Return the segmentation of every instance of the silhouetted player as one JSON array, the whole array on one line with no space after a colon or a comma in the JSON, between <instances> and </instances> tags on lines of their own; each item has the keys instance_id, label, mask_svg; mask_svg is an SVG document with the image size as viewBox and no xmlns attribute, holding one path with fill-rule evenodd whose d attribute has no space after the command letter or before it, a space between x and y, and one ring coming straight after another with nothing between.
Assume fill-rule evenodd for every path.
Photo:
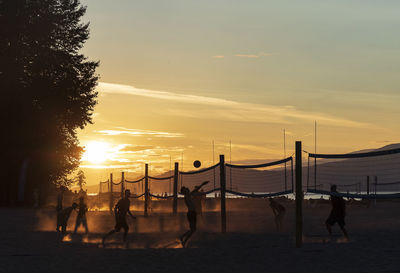
<instances>
[{"instance_id":1,"label":"silhouetted player","mask_svg":"<svg viewBox=\"0 0 400 273\"><path fill-rule=\"evenodd\" d=\"M284 216L286 212L286 210L284 206L280 204L272 198L269 198L270 206L274 214L275 218L275 222L277 230L278 231L282 231L283 221Z\"/></svg>"},{"instance_id":2,"label":"silhouetted player","mask_svg":"<svg viewBox=\"0 0 400 273\"><path fill-rule=\"evenodd\" d=\"M184 195L184 200L186 205L188 209L187 215L188 223L189 221L190 230L184 233L180 238L182 245L184 248L186 243L196 230L196 221L197 216L196 207L194 199L194 197L198 192L202 186L206 185L209 181L205 181L200 185L195 187L193 191L191 191L186 187L182 186L180 193Z\"/></svg>"},{"instance_id":3,"label":"silhouetted player","mask_svg":"<svg viewBox=\"0 0 400 273\"><path fill-rule=\"evenodd\" d=\"M61 231L64 235L66 232L68 220L73 209L74 210L79 206L75 203L73 203L72 206L66 208L59 211L57 215L57 231L60 232L60 228L61 226Z\"/></svg>"},{"instance_id":4,"label":"silhouetted player","mask_svg":"<svg viewBox=\"0 0 400 273\"><path fill-rule=\"evenodd\" d=\"M344 226L345 226L345 213L346 215L345 207L345 202L343 198L339 196L331 196L331 199L332 209L328 218L325 223L328 231L331 236L332 234L331 226L333 226L337 222L339 226L343 233L346 238L348 238L348 235L346 230ZM337 192L336 187L336 185L331 185L331 192Z\"/></svg>"},{"instance_id":5,"label":"silhouetted player","mask_svg":"<svg viewBox=\"0 0 400 273\"><path fill-rule=\"evenodd\" d=\"M84 202L84 198L82 195L79 199L78 210L78 214L77 214L75 226L74 233L78 233L77 232L78 227L82 224L84 226L86 235L88 232L88 228L86 216L86 213L88 209L86 204Z\"/></svg>"},{"instance_id":6,"label":"silhouetted player","mask_svg":"<svg viewBox=\"0 0 400 273\"><path fill-rule=\"evenodd\" d=\"M128 188L126 191L125 189L125 194L124 198L120 199L116 205L114 209L115 218L116 222L115 228L104 236L102 242L104 246L105 242L105 239L109 236L115 233L120 231L121 228L125 229L124 230L123 240L126 244L127 235L129 230L129 227L126 221L126 216L127 212L132 218L132 219L136 219L135 218L132 214L129 209L130 207L130 191Z\"/></svg>"}]
</instances>

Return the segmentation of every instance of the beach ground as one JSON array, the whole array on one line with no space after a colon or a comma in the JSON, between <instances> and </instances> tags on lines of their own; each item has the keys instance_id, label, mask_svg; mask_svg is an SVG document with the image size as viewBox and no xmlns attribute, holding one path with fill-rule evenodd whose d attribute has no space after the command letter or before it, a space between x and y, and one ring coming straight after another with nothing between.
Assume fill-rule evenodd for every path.
<instances>
[{"instance_id":1,"label":"beach ground","mask_svg":"<svg viewBox=\"0 0 400 273\"><path fill-rule=\"evenodd\" d=\"M110 237L104 249L101 244L101 236L113 227L114 219L109 211L88 212L89 236L83 235L80 229L78 235L68 235L63 238L55 232L55 213L53 209L0 209L1 224L0 229L0 272L179 272L342 272L400 272L400 202L379 202L374 206L368 207L358 202L347 206L347 228L350 235L350 241L345 241L337 226L333 227L334 233L332 239L328 236L324 223L330 209L329 204L305 204L303 213L304 225L304 242L301 248L295 248L295 225L294 208L292 203L285 204L287 211L283 233L275 231L273 216L265 200L236 200L228 206L226 235L220 232L220 211L206 211L199 217L198 230L186 248L182 248L176 239L187 229L186 216L184 210L174 217L170 212L151 212L148 217L144 217L142 212L135 212L137 220L129 220L130 228L129 247L122 244L122 233L118 233ZM73 229L76 214L74 211L69 221L68 230Z\"/></svg>"}]
</instances>

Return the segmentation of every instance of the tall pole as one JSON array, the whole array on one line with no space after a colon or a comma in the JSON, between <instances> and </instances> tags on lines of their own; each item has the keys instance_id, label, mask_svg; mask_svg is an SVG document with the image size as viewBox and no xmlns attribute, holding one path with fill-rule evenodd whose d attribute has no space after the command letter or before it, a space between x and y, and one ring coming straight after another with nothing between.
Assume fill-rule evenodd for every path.
<instances>
[{"instance_id":1,"label":"tall pole","mask_svg":"<svg viewBox=\"0 0 400 273\"><path fill-rule=\"evenodd\" d=\"M145 191L144 195L145 199L144 208L144 216L147 216L148 214L148 201L149 197L148 184L148 164L145 164Z\"/></svg>"},{"instance_id":2,"label":"tall pole","mask_svg":"<svg viewBox=\"0 0 400 273\"><path fill-rule=\"evenodd\" d=\"M110 179L109 186L110 184L109 199L109 208L111 212L113 208L113 175L114 174L110 173Z\"/></svg>"},{"instance_id":3,"label":"tall pole","mask_svg":"<svg viewBox=\"0 0 400 273\"><path fill-rule=\"evenodd\" d=\"M169 170L170 170L169 174L171 177L172 165L172 159L170 154L170 166ZM169 191L170 195L172 191L171 188L171 179L169 179Z\"/></svg>"},{"instance_id":4,"label":"tall pole","mask_svg":"<svg viewBox=\"0 0 400 273\"><path fill-rule=\"evenodd\" d=\"M232 168L229 168L230 174L230 189L232 192ZM232 164L232 142L230 139L230 164Z\"/></svg>"},{"instance_id":5,"label":"tall pole","mask_svg":"<svg viewBox=\"0 0 400 273\"><path fill-rule=\"evenodd\" d=\"M317 166L316 157L314 157L314 190L318 189L317 188ZM317 123L315 120L315 155L317 152Z\"/></svg>"},{"instance_id":6,"label":"tall pole","mask_svg":"<svg viewBox=\"0 0 400 273\"><path fill-rule=\"evenodd\" d=\"M214 145L214 139L212 142L212 152L213 152L212 156L213 162L213 166L215 165L215 161L214 152L215 152L214 147L215 143ZM214 189L216 188L216 184L215 173L215 168L213 168L213 176L214 182L213 180L214 184Z\"/></svg>"},{"instance_id":7,"label":"tall pole","mask_svg":"<svg viewBox=\"0 0 400 273\"><path fill-rule=\"evenodd\" d=\"M284 160L286 157L286 136L285 129L283 129L283 136L284 152ZM284 163L284 167L285 183L285 191L287 191L287 169L286 162Z\"/></svg>"},{"instance_id":8,"label":"tall pole","mask_svg":"<svg viewBox=\"0 0 400 273\"><path fill-rule=\"evenodd\" d=\"M121 198L125 197L124 196L125 184L125 176L123 171L121 174Z\"/></svg>"},{"instance_id":9,"label":"tall pole","mask_svg":"<svg viewBox=\"0 0 400 273\"><path fill-rule=\"evenodd\" d=\"M369 176L367 176L367 195L369 195L370 189L370 183Z\"/></svg>"},{"instance_id":10,"label":"tall pole","mask_svg":"<svg viewBox=\"0 0 400 273\"><path fill-rule=\"evenodd\" d=\"M175 162L174 175L173 193L173 214L176 215L177 213L178 195L178 187L179 169L179 163L177 162Z\"/></svg>"},{"instance_id":11,"label":"tall pole","mask_svg":"<svg viewBox=\"0 0 400 273\"><path fill-rule=\"evenodd\" d=\"M295 195L296 201L295 199L296 207L296 247L300 248L302 245L302 228L303 224L302 213L302 203L303 199L302 184L302 145L301 141L296 141L296 163L295 167L296 177L296 191Z\"/></svg>"},{"instance_id":12,"label":"tall pole","mask_svg":"<svg viewBox=\"0 0 400 273\"><path fill-rule=\"evenodd\" d=\"M220 155L220 177L221 205L221 231L222 233L226 233L226 201L225 197L226 191L226 181L225 166L225 162L224 155Z\"/></svg>"}]
</instances>

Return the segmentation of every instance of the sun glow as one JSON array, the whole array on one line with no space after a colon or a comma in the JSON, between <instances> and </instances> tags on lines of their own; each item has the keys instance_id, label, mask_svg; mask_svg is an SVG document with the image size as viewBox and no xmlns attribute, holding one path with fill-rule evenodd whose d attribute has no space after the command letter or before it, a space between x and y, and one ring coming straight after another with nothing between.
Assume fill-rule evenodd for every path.
<instances>
[{"instance_id":1,"label":"sun glow","mask_svg":"<svg viewBox=\"0 0 400 273\"><path fill-rule=\"evenodd\" d=\"M87 143L85 146L85 151L82 157L82 161L88 161L91 163L95 164L99 164L104 162L109 159L110 159L109 148L110 150L109 144L105 142L94 141Z\"/></svg>"}]
</instances>

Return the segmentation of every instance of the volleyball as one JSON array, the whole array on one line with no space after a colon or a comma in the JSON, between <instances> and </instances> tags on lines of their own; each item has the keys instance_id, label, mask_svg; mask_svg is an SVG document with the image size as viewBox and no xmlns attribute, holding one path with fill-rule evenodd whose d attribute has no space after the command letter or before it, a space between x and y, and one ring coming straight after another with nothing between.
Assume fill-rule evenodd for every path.
<instances>
[{"instance_id":1,"label":"volleyball","mask_svg":"<svg viewBox=\"0 0 400 273\"><path fill-rule=\"evenodd\" d=\"M199 160L195 160L193 163L193 165L195 168L199 168L201 166L201 162Z\"/></svg>"}]
</instances>

